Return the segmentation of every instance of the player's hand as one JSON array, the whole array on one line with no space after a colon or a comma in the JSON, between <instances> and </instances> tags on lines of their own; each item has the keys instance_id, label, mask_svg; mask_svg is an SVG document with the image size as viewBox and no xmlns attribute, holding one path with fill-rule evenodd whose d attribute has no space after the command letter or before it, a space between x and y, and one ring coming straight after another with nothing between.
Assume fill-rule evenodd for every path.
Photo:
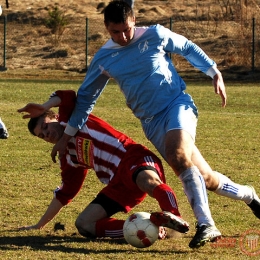
<instances>
[{"instance_id":1,"label":"player's hand","mask_svg":"<svg viewBox=\"0 0 260 260\"><path fill-rule=\"evenodd\" d=\"M62 137L60 139L54 146L51 153L51 157L53 162L56 163L56 156L58 155L59 160L61 160L64 155L65 155L67 147L67 145L71 137L71 136L68 135L64 133Z\"/></svg>"},{"instance_id":2,"label":"player's hand","mask_svg":"<svg viewBox=\"0 0 260 260\"><path fill-rule=\"evenodd\" d=\"M24 112L28 113L24 115L23 116L24 119L29 118L34 118L39 116L43 114L46 110L44 106L40 104L30 103L29 103L24 107L17 110L17 111L21 113Z\"/></svg>"},{"instance_id":3,"label":"player's hand","mask_svg":"<svg viewBox=\"0 0 260 260\"><path fill-rule=\"evenodd\" d=\"M21 231L26 230L30 230L41 229L36 225L30 225L32 226L27 226L19 227L18 230Z\"/></svg>"},{"instance_id":4,"label":"player's hand","mask_svg":"<svg viewBox=\"0 0 260 260\"><path fill-rule=\"evenodd\" d=\"M217 73L213 78L213 85L215 89L215 93L221 96L222 100L222 107L225 107L227 102L227 98L224 82L222 76L222 74L221 73Z\"/></svg>"}]
</instances>

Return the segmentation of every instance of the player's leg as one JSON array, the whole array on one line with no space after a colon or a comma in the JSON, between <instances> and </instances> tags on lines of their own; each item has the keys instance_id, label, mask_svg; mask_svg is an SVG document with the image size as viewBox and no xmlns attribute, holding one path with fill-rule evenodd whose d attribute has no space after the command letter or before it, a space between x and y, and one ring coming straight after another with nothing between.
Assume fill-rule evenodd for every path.
<instances>
[{"instance_id":1,"label":"player's leg","mask_svg":"<svg viewBox=\"0 0 260 260\"><path fill-rule=\"evenodd\" d=\"M114 201L103 194L99 193L97 197L88 205L78 217L75 224L79 232L82 236L89 237L102 237L119 238L123 238L123 228L124 220L114 219L116 218L111 218L112 215L120 211L124 211L124 208Z\"/></svg>"},{"instance_id":2,"label":"player's leg","mask_svg":"<svg viewBox=\"0 0 260 260\"><path fill-rule=\"evenodd\" d=\"M167 132L165 140L166 145L165 146L167 160L169 164L173 169L176 174L180 179L184 187L184 190L192 207L196 217L199 225L205 224L210 225L214 225L209 208L205 184L204 180L199 170L193 163L191 159L192 157L192 152L194 145L193 141L189 133L183 130L172 130Z\"/></svg>"},{"instance_id":3,"label":"player's leg","mask_svg":"<svg viewBox=\"0 0 260 260\"><path fill-rule=\"evenodd\" d=\"M176 196L173 190L167 184L163 183L155 169L151 167L149 168L142 167L141 169L137 170L134 174L134 181L140 190L148 194L157 200L159 205L163 212L155 212L151 214L151 221L158 226L162 226L171 228L182 233L186 233L189 229L189 224L181 218L178 207Z\"/></svg>"},{"instance_id":4,"label":"player's leg","mask_svg":"<svg viewBox=\"0 0 260 260\"><path fill-rule=\"evenodd\" d=\"M139 189L146 193L157 200L161 209L164 211L167 211L172 213L177 216L181 216L179 211L178 208L177 199L175 194L171 187L165 183L164 184L155 171L156 170L150 170L147 169L140 171L136 177L136 183Z\"/></svg>"},{"instance_id":5,"label":"player's leg","mask_svg":"<svg viewBox=\"0 0 260 260\"><path fill-rule=\"evenodd\" d=\"M191 248L203 246L207 241L213 241L222 235L216 227L209 208L205 182L199 169L194 164L192 161L192 157L195 141L197 122L197 110L190 96L185 94L179 96L179 101L167 108L166 117L163 119L165 123L165 139L164 148L159 146L159 148L163 153L167 161L181 181L183 185L185 193L191 206L197 221L197 231L194 237L191 241L189 245ZM160 128L158 132L163 132Z\"/></svg>"},{"instance_id":6,"label":"player's leg","mask_svg":"<svg viewBox=\"0 0 260 260\"><path fill-rule=\"evenodd\" d=\"M217 240L216 239L222 235L216 227L209 208L205 182L198 168L192 163L192 155L196 133L197 119L197 110L190 96L184 93L179 96L179 100L167 108L167 111L155 117L148 123L144 121L142 123L143 128L149 140L150 140L172 168L183 184L184 190L198 223L197 227L197 231L194 237L191 241L189 245L192 248L199 247L205 244L205 242Z\"/></svg>"},{"instance_id":7,"label":"player's leg","mask_svg":"<svg viewBox=\"0 0 260 260\"><path fill-rule=\"evenodd\" d=\"M205 181L207 189L214 192L218 195L224 196L236 200L240 200L245 202L251 209L256 217L260 219L260 200L252 186L245 185L241 185L232 181L231 179L224 175L218 172L212 170L201 154L197 147L195 145L192 158L193 163L198 167Z\"/></svg>"},{"instance_id":8,"label":"player's leg","mask_svg":"<svg viewBox=\"0 0 260 260\"><path fill-rule=\"evenodd\" d=\"M170 130L166 135L166 157L169 164L173 169L181 181L184 187L184 191L193 210L195 216L197 220L197 231L194 237L190 242L189 246L192 248L203 246L207 242L211 242L215 240L222 235L216 227L210 211L208 201L206 189L205 182L198 168L191 162L192 155L193 145L194 147L193 141L189 133L183 130Z\"/></svg>"},{"instance_id":9,"label":"player's leg","mask_svg":"<svg viewBox=\"0 0 260 260\"><path fill-rule=\"evenodd\" d=\"M212 191L218 195L224 196L235 200L240 200L245 202L246 204L252 211L255 216L260 219L260 200L254 188L250 185L241 185L232 181L231 179L224 175L218 172L214 171L213 173L218 177L219 181L217 188Z\"/></svg>"}]
</instances>

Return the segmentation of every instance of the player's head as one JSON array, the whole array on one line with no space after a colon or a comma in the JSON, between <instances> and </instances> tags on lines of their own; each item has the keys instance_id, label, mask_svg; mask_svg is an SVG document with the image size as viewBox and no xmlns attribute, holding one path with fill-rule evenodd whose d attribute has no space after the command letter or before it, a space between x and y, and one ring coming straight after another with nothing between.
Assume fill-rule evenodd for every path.
<instances>
[{"instance_id":1,"label":"player's head","mask_svg":"<svg viewBox=\"0 0 260 260\"><path fill-rule=\"evenodd\" d=\"M57 119L58 115L53 111L49 110L44 113L44 114L40 116L35 118L31 118L28 123L28 128L31 134L40 138L47 142L48 142L55 144L59 141L58 140L62 137L64 131L64 127L59 123Z\"/></svg>"},{"instance_id":2,"label":"player's head","mask_svg":"<svg viewBox=\"0 0 260 260\"><path fill-rule=\"evenodd\" d=\"M104 23L106 28L114 42L118 43L119 45L124 46L128 45L132 39L134 35L135 25L135 18L133 10L128 4L123 1L112 1L105 7L104 12Z\"/></svg>"}]
</instances>

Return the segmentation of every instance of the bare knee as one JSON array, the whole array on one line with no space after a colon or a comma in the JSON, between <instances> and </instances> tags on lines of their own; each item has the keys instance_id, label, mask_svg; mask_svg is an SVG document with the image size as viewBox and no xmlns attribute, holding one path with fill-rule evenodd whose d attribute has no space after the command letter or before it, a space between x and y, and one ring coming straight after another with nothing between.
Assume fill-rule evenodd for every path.
<instances>
[{"instance_id":1,"label":"bare knee","mask_svg":"<svg viewBox=\"0 0 260 260\"><path fill-rule=\"evenodd\" d=\"M177 148L173 146L166 146L165 152L166 156L166 159L168 163L171 167L177 176L178 176L187 169L193 166L193 164L189 155L185 149L185 147L181 147Z\"/></svg>"},{"instance_id":2,"label":"bare knee","mask_svg":"<svg viewBox=\"0 0 260 260\"><path fill-rule=\"evenodd\" d=\"M166 158L168 163L172 168L176 174L177 175L179 175L184 171L189 168L193 166L192 159L192 152L194 144L194 143L190 135L186 132L182 130L172 130L168 132L167 132L165 140L165 150Z\"/></svg>"},{"instance_id":3,"label":"bare knee","mask_svg":"<svg viewBox=\"0 0 260 260\"><path fill-rule=\"evenodd\" d=\"M96 235L96 222L106 217L107 217L107 213L101 205L97 203L90 203L80 214L76 220L75 225L78 230L80 234L86 237L95 237Z\"/></svg>"},{"instance_id":4,"label":"bare knee","mask_svg":"<svg viewBox=\"0 0 260 260\"><path fill-rule=\"evenodd\" d=\"M141 190L151 196L153 196L153 192L154 188L163 183L158 175L155 171L151 170L144 170L140 172L139 172L137 177L136 179L136 183L140 190Z\"/></svg>"},{"instance_id":5,"label":"bare knee","mask_svg":"<svg viewBox=\"0 0 260 260\"><path fill-rule=\"evenodd\" d=\"M75 225L79 233L83 236L89 238L94 238L96 237L94 233L93 232L93 228L92 228L95 223L89 223L85 221L84 221L79 217L78 217L75 222Z\"/></svg>"},{"instance_id":6,"label":"bare knee","mask_svg":"<svg viewBox=\"0 0 260 260\"><path fill-rule=\"evenodd\" d=\"M192 162L187 155L186 155L184 150L180 149L176 149L174 150L169 149L167 150L166 151L166 156L168 164L169 164L174 171L177 176L178 176L184 171L189 168L193 166Z\"/></svg>"}]
</instances>

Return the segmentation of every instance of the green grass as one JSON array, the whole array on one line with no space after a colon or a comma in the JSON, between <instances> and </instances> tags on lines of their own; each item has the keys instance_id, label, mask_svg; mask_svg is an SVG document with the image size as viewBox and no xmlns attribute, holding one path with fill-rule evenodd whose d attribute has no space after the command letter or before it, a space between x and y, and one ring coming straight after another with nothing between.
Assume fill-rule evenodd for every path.
<instances>
[{"instance_id":1,"label":"green grass","mask_svg":"<svg viewBox=\"0 0 260 260\"><path fill-rule=\"evenodd\" d=\"M53 197L53 191L60 183L59 169L58 164L52 163L50 155L52 145L45 143L30 135L27 129L27 120L23 120L21 115L15 111L29 102L44 102L48 97L50 93L58 89L78 89L80 81L42 81L2 80L0 84L0 115L7 126L10 136L8 140L1 140L0 157L0 169L1 173L0 190L1 203L0 208L0 259L7 259L146 259L257 259L257 257L250 257L241 252L239 245L239 237L247 230L252 228L260 230L259 223L244 203L232 201L209 192L210 207L217 226L221 231L224 237L236 239L235 247L222 247L214 248L209 244L198 250L192 250L187 246L195 231L193 225L195 219L183 191L180 182L165 163L167 181L176 192L178 198L180 210L183 216L191 225L191 231L186 235L156 242L152 247L140 250L133 248L122 240L101 239L97 240L88 240L78 235L74 222L77 216L93 198L102 187L92 171L86 180L83 188L74 201L63 209L58 216L41 231L23 231L17 232L17 226L36 224ZM199 109L199 119L196 143L204 156L213 168L225 174L237 182L252 184L260 193L259 172L259 167L260 91L260 83L227 84L228 104L225 109L221 108L221 102L220 97L216 96L209 82L203 83L188 83L188 92L191 93ZM124 98L118 88L111 82L99 99L93 112L107 121L139 142L144 144L157 153L151 144L145 139L138 121L133 116L124 103ZM158 206L154 199L148 198L134 211L149 211L158 210ZM65 231L54 232L53 227L56 222L65 223ZM127 218L125 214L117 214L118 218Z\"/></svg>"}]
</instances>

